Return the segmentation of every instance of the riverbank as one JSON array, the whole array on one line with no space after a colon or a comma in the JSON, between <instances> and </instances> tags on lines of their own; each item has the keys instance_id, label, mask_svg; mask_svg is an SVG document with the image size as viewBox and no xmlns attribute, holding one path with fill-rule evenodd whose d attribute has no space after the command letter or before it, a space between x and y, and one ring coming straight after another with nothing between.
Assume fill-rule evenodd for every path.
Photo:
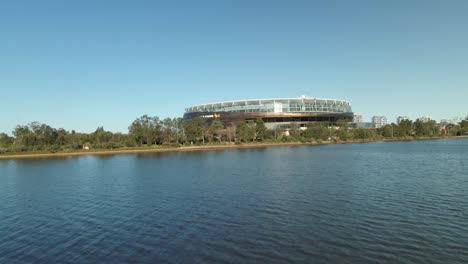
<instances>
[{"instance_id":1,"label":"riverbank","mask_svg":"<svg viewBox=\"0 0 468 264\"><path fill-rule=\"evenodd\" d=\"M252 148L259 148L285 146L319 145L338 144L368 143L375 142L388 142L403 141L426 140L448 139L461 138L468 138L468 136L460 136L456 137L423 137L415 138L411 137L407 138L366 139L360 140L338 141L298 142L285 142L263 143L231 144L227 144L213 145L215 144L190 146L172 147L159 146L153 147L127 148L106 150L108 149L98 150L82 150L66 152L58 152L54 153L48 152L43 152L4 154L0 154L0 160L13 159L36 158L60 157L89 155L110 155L127 154L150 153L175 152L199 151L231 149Z\"/></svg>"}]
</instances>

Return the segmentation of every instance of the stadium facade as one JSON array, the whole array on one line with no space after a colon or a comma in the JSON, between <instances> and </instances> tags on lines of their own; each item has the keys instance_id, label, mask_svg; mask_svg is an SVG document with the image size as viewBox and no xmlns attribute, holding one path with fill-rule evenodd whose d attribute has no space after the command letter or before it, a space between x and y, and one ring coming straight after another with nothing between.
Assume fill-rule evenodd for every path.
<instances>
[{"instance_id":1,"label":"stadium facade","mask_svg":"<svg viewBox=\"0 0 468 264\"><path fill-rule=\"evenodd\" d=\"M250 100L229 101L192 106L185 109L184 117L190 120L199 116L207 118L211 120L218 119L225 123L230 123L240 121L256 120L258 118L262 118L268 128L281 127L287 127L294 122L301 126L305 126L309 123L316 122L328 122L332 124L341 119L345 119L352 121L354 114L353 114L350 102L344 100L315 98L303 96L299 98L254 99Z\"/></svg>"}]
</instances>

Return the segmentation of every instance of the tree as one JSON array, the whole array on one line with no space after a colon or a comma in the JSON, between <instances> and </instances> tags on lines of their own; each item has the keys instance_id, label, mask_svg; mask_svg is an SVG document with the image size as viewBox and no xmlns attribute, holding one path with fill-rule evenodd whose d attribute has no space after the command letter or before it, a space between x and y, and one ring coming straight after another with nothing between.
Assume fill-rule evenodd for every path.
<instances>
[{"instance_id":1,"label":"tree","mask_svg":"<svg viewBox=\"0 0 468 264\"><path fill-rule=\"evenodd\" d=\"M63 145L67 144L67 136L68 132L65 129L61 128L57 130L57 134L56 143L58 145L64 146Z\"/></svg>"},{"instance_id":2,"label":"tree","mask_svg":"<svg viewBox=\"0 0 468 264\"><path fill-rule=\"evenodd\" d=\"M418 136L433 136L438 134L439 130L436 125L435 121L432 120L427 122L423 122L419 120L418 120L414 123L415 129L415 135Z\"/></svg>"},{"instance_id":3,"label":"tree","mask_svg":"<svg viewBox=\"0 0 468 264\"><path fill-rule=\"evenodd\" d=\"M236 124L236 139L239 141L247 141L249 137L249 128L246 123L247 122L241 121Z\"/></svg>"},{"instance_id":4,"label":"tree","mask_svg":"<svg viewBox=\"0 0 468 264\"><path fill-rule=\"evenodd\" d=\"M175 140L175 126L172 119L168 118L167 118L162 121L162 140L163 144L168 144Z\"/></svg>"},{"instance_id":5,"label":"tree","mask_svg":"<svg viewBox=\"0 0 468 264\"><path fill-rule=\"evenodd\" d=\"M393 137L393 126L391 125L386 125L381 128L380 127L381 135L384 137L389 138Z\"/></svg>"},{"instance_id":6,"label":"tree","mask_svg":"<svg viewBox=\"0 0 468 264\"><path fill-rule=\"evenodd\" d=\"M8 136L8 135L4 133L0 133L0 148L6 149L10 148L13 143L13 138Z\"/></svg>"},{"instance_id":7,"label":"tree","mask_svg":"<svg viewBox=\"0 0 468 264\"><path fill-rule=\"evenodd\" d=\"M105 142L106 140L105 136L105 132L106 132L103 127L98 127L92 135L93 140L93 144L99 145Z\"/></svg>"},{"instance_id":8,"label":"tree","mask_svg":"<svg viewBox=\"0 0 468 264\"><path fill-rule=\"evenodd\" d=\"M48 125L39 123L40 122L34 122L30 124L29 125L31 129L35 135L36 139L35 143L35 147L38 149L43 149L50 146L55 144L58 136L57 130L53 128Z\"/></svg>"},{"instance_id":9,"label":"tree","mask_svg":"<svg viewBox=\"0 0 468 264\"><path fill-rule=\"evenodd\" d=\"M185 123L184 126L185 135L188 142L189 141L192 145L197 139L197 129L194 123L189 121L190 122Z\"/></svg>"},{"instance_id":10,"label":"tree","mask_svg":"<svg viewBox=\"0 0 468 264\"><path fill-rule=\"evenodd\" d=\"M161 144L162 142L162 126L159 117L155 116L154 117L150 117L148 121L148 125L145 131L145 135L147 139L147 144L151 145L156 144Z\"/></svg>"},{"instance_id":11,"label":"tree","mask_svg":"<svg viewBox=\"0 0 468 264\"><path fill-rule=\"evenodd\" d=\"M253 120L249 120L246 122L247 128L247 137L248 141L252 141L255 140L256 136L256 129L255 125L256 125L254 121Z\"/></svg>"},{"instance_id":12,"label":"tree","mask_svg":"<svg viewBox=\"0 0 468 264\"><path fill-rule=\"evenodd\" d=\"M151 117L147 115L144 115L139 118L132 122L132 123L129 127L129 134L134 138L135 142L139 145L145 144L150 145L154 144L161 143L162 139L162 128L160 120L157 116Z\"/></svg>"},{"instance_id":13,"label":"tree","mask_svg":"<svg viewBox=\"0 0 468 264\"><path fill-rule=\"evenodd\" d=\"M336 124L339 128L340 129L346 129L346 130L348 129L349 121L346 119L339 119L336 123Z\"/></svg>"},{"instance_id":14,"label":"tree","mask_svg":"<svg viewBox=\"0 0 468 264\"><path fill-rule=\"evenodd\" d=\"M291 124L291 129L290 127L289 133L290 137L294 138L295 140L300 134L300 130L298 125L296 125L298 124L294 122L292 123Z\"/></svg>"},{"instance_id":15,"label":"tree","mask_svg":"<svg viewBox=\"0 0 468 264\"><path fill-rule=\"evenodd\" d=\"M139 145L141 145L145 143L145 139L143 133L143 126L142 122L138 119L134 121L131 124L128 129L129 131L129 135L130 135L134 138L135 142Z\"/></svg>"},{"instance_id":16,"label":"tree","mask_svg":"<svg viewBox=\"0 0 468 264\"><path fill-rule=\"evenodd\" d=\"M395 124L396 123L392 123L391 125L393 136L394 137L401 137L403 136L402 131L402 130L399 125Z\"/></svg>"},{"instance_id":17,"label":"tree","mask_svg":"<svg viewBox=\"0 0 468 264\"><path fill-rule=\"evenodd\" d=\"M66 144L67 144L73 149L78 149L82 148L82 144L88 140L86 140L82 139L87 135L80 133L76 133L75 129L70 132L72 133L67 133L66 138Z\"/></svg>"},{"instance_id":18,"label":"tree","mask_svg":"<svg viewBox=\"0 0 468 264\"><path fill-rule=\"evenodd\" d=\"M19 125L17 126L16 126L12 134L14 135L15 139L14 143L14 147L16 151L24 151L32 149L36 140L34 133L33 133L28 125L24 126Z\"/></svg>"},{"instance_id":19,"label":"tree","mask_svg":"<svg viewBox=\"0 0 468 264\"><path fill-rule=\"evenodd\" d=\"M304 132L303 135L306 139L311 140L328 140L328 139L330 135L330 131L328 127L328 123L311 123Z\"/></svg>"},{"instance_id":20,"label":"tree","mask_svg":"<svg viewBox=\"0 0 468 264\"><path fill-rule=\"evenodd\" d=\"M398 124L398 129L401 136L412 136L413 134L413 123L411 120L405 119Z\"/></svg>"},{"instance_id":21,"label":"tree","mask_svg":"<svg viewBox=\"0 0 468 264\"><path fill-rule=\"evenodd\" d=\"M256 139L262 141L265 139L266 135L267 128L266 127L264 122L262 118L257 118L255 122L255 125Z\"/></svg>"},{"instance_id":22,"label":"tree","mask_svg":"<svg viewBox=\"0 0 468 264\"><path fill-rule=\"evenodd\" d=\"M365 129L362 128L352 129L353 137L355 139L368 139L376 137L375 130Z\"/></svg>"},{"instance_id":23,"label":"tree","mask_svg":"<svg viewBox=\"0 0 468 264\"><path fill-rule=\"evenodd\" d=\"M236 140L236 125L232 125L232 123L230 126L226 127L226 132L225 134L228 141L233 142Z\"/></svg>"},{"instance_id":24,"label":"tree","mask_svg":"<svg viewBox=\"0 0 468 264\"><path fill-rule=\"evenodd\" d=\"M174 119L176 130L176 139L178 143L183 143L186 141L185 130L185 125L187 121L185 118L176 118Z\"/></svg>"},{"instance_id":25,"label":"tree","mask_svg":"<svg viewBox=\"0 0 468 264\"><path fill-rule=\"evenodd\" d=\"M349 125L349 121L345 119L341 119L336 122L338 128L337 133L337 137L338 135L339 139L345 141L349 139L350 138L348 126Z\"/></svg>"},{"instance_id":26,"label":"tree","mask_svg":"<svg viewBox=\"0 0 468 264\"><path fill-rule=\"evenodd\" d=\"M464 120L460 122L460 132L461 134L465 134L468 133L468 120Z\"/></svg>"},{"instance_id":27,"label":"tree","mask_svg":"<svg viewBox=\"0 0 468 264\"><path fill-rule=\"evenodd\" d=\"M203 145L205 142L205 135L207 123L206 125L206 119L202 117L196 117L189 121L185 122L184 127L185 137L186 135L187 140L193 144L195 142L202 141Z\"/></svg>"},{"instance_id":28,"label":"tree","mask_svg":"<svg viewBox=\"0 0 468 264\"><path fill-rule=\"evenodd\" d=\"M203 145L204 143L205 145L205 137L207 125L206 118L202 117L195 117L192 121L193 125L195 126L196 136L197 139L201 139Z\"/></svg>"},{"instance_id":29,"label":"tree","mask_svg":"<svg viewBox=\"0 0 468 264\"><path fill-rule=\"evenodd\" d=\"M210 127L209 132L211 140L214 140L216 137L220 143L221 141L221 132L224 127L223 123L219 120L215 119L217 120L213 120Z\"/></svg>"}]
</instances>

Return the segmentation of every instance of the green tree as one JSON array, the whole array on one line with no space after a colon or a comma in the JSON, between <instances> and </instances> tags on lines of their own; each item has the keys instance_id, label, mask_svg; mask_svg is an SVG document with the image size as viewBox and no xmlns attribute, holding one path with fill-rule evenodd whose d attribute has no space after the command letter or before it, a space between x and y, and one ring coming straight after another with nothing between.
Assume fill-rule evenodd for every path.
<instances>
[{"instance_id":1,"label":"green tree","mask_svg":"<svg viewBox=\"0 0 468 264\"><path fill-rule=\"evenodd\" d=\"M274 141L277 141L283 138L285 133L285 129L281 127L276 127L272 130L271 131L270 138L274 139Z\"/></svg>"},{"instance_id":2,"label":"green tree","mask_svg":"<svg viewBox=\"0 0 468 264\"><path fill-rule=\"evenodd\" d=\"M62 146L66 145L68 143L67 140L67 136L68 132L65 129L61 128L57 130L57 133L56 144Z\"/></svg>"},{"instance_id":3,"label":"green tree","mask_svg":"<svg viewBox=\"0 0 468 264\"><path fill-rule=\"evenodd\" d=\"M185 130L185 125L187 122L188 121L184 118L176 118L174 122L175 122L176 130L176 138L178 143L185 143L186 139Z\"/></svg>"},{"instance_id":4,"label":"green tree","mask_svg":"<svg viewBox=\"0 0 468 264\"><path fill-rule=\"evenodd\" d=\"M413 134L413 122L410 120L404 119L406 120L402 120L398 125L398 129L401 136L412 136Z\"/></svg>"},{"instance_id":5,"label":"green tree","mask_svg":"<svg viewBox=\"0 0 468 264\"><path fill-rule=\"evenodd\" d=\"M205 142L205 138L207 123L205 118L201 117L196 117L189 121L185 122L184 127L185 136L190 143L196 143L200 141L201 141L203 145Z\"/></svg>"},{"instance_id":6,"label":"green tree","mask_svg":"<svg viewBox=\"0 0 468 264\"><path fill-rule=\"evenodd\" d=\"M66 141L69 146L73 149L81 149L83 143L80 142L85 140L81 139L87 135L80 133L78 133L74 130L72 130L70 134L69 132L66 136Z\"/></svg>"},{"instance_id":7,"label":"green tree","mask_svg":"<svg viewBox=\"0 0 468 264\"><path fill-rule=\"evenodd\" d=\"M6 152L7 150L11 148L14 139L13 138L8 136L8 135L4 133L0 133L0 153L2 152Z\"/></svg>"},{"instance_id":8,"label":"green tree","mask_svg":"<svg viewBox=\"0 0 468 264\"><path fill-rule=\"evenodd\" d=\"M134 139L137 144L140 145L146 144L147 145L157 144L162 142L162 126L160 121L157 116L151 117L147 115L144 115L139 118L132 122L132 123L129 127L129 133Z\"/></svg>"},{"instance_id":9,"label":"green tree","mask_svg":"<svg viewBox=\"0 0 468 264\"><path fill-rule=\"evenodd\" d=\"M36 138L35 147L38 149L45 149L55 144L58 136L57 130L53 128L46 124L42 124L38 122L35 122L30 124L32 130L35 134Z\"/></svg>"},{"instance_id":10,"label":"green tree","mask_svg":"<svg viewBox=\"0 0 468 264\"><path fill-rule=\"evenodd\" d=\"M311 140L327 140L330 136L330 130L328 127L328 123L311 123L304 132L303 135L306 139Z\"/></svg>"},{"instance_id":11,"label":"green tree","mask_svg":"<svg viewBox=\"0 0 468 264\"><path fill-rule=\"evenodd\" d=\"M211 140L213 141L217 138L219 142L221 142L222 136L222 130L224 127L223 123L219 120L215 119L216 120L213 120L210 126L209 132Z\"/></svg>"},{"instance_id":12,"label":"green tree","mask_svg":"<svg viewBox=\"0 0 468 264\"><path fill-rule=\"evenodd\" d=\"M265 140L266 134L267 129L264 122L262 118L257 118L255 122L255 126L256 138L257 139L261 141Z\"/></svg>"},{"instance_id":13,"label":"green tree","mask_svg":"<svg viewBox=\"0 0 468 264\"><path fill-rule=\"evenodd\" d=\"M18 125L18 127L17 125L12 133L15 137L14 144L15 151L25 151L31 148L35 141L35 137L34 133L30 130L28 126L24 126Z\"/></svg>"},{"instance_id":14,"label":"green tree","mask_svg":"<svg viewBox=\"0 0 468 264\"><path fill-rule=\"evenodd\" d=\"M194 123L190 121L184 124L184 128L186 139L190 144L196 143L197 139L197 129Z\"/></svg>"},{"instance_id":15,"label":"green tree","mask_svg":"<svg viewBox=\"0 0 468 264\"><path fill-rule=\"evenodd\" d=\"M168 144L173 142L174 140L175 142L175 124L174 124L172 119L168 118L165 118L162 122L162 140L163 144Z\"/></svg>"},{"instance_id":16,"label":"green tree","mask_svg":"<svg viewBox=\"0 0 468 264\"><path fill-rule=\"evenodd\" d=\"M249 137L249 128L246 122L242 121L241 121L236 124L236 139L239 141L248 141Z\"/></svg>"},{"instance_id":17,"label":"green tree","mask_svg":"<svg viewBox=\"0 0 468 264\"><path fill-rule=\"evenodd\" d=\"M376 131L371 129L356 128L358 129L352 129L353 138L356 139L369 139L376 138L377 136Z\"/></svg>"},{"instance_id":18,"label":"green tree","mask_svg":"<svg viewBox=\"0 0 468 264\"><path fill-rule=\"evenodd\" d=\"M381 128L380 127L381 134L383 137L388 138L392 138L393 136L394 129L392 125L386 125Z\"/></svg>"},{"instance_id":19,"label":"green tree","mask_svg":"<svg viewBox=\"0 0 468 264\"><path fill-rule=\"evenodd\" d=\"M236 129L237 129L236 125L230 124L232 125L227 126L226 128L225 135L227 140L231 142L234 142L236 139Z\"/></svg>"},{"instance_id":20,"label":"green tree","mask_svg":"<svg viewBox=\"0 0 468 264\"><path fill-rule=\"evenodd\" d=\"M289 136L294 139L297 139L298 138L300 134L300 130L298 125L296 125L298 124L294 122L290 124L292 125L291 126L289 130Z\"/></svg>"},{"instance_id":21,"label":"green tree","mask_svg":"<svg viewBox=\"0 0 468 264\"><path fill-rule=\"evenodd\" d=\"M207 127L207 123L206 118L202 117L195 117L192 121L195 127L196 135L197 140L201 140L203 145L204 143L205 145L205 138Z\"/></svg>"},{"instance_id":22,"label":"green tree","mask_svg":"<svg viewBox=\"0 0 468 264\"><path fill-rule=\"evenodd\" d=\"M247 140L250 141L254 141L256 138L256 124L253 120L249 120L246 122L247 128Z\"/></svg>"},{"instance_id":23,"label":"green tree","mask_svg":"<svg viewBox=\"0 0 468 264\"><path fill-rule=\"evenodd\" d=\"M129 127L129 135L133 137L135 141L138 145L141 145L146 143L146 140L143 132L144 130L142 122L138 119L134 121L133 121L131 125Z\"/></svg>"},{"instance_id":24,"label":"green tree","mask_svg":"<svg viewBox=\"0 0 468 264\"><path fill-rule=\"evenodd\" d=\"M348 124L349 126L349 121L345 119L339 119L336 124L338 128L337 133L337 137L338 135L339 139L345 141L349 139L350 138Z\"/></svg>"},{"instance_id":25,"label":"green tree","mask_svg":"<svg viewBox=\"0 0 468 264\"><path fill-rule=\"evenodd\" d=\"M415 129L415 135L418 136L433 136L438 135L439 130L435 122L435 121L432 120L427 122L423 122L419 120L418 120L414 123Z\"/></svg>"},{"instance_id":26,"label":"green tree","mask_svg":"<svg viewBox=\"0 0 468 264\"><path fill-rule=\"evenodd\" d=\"M91 135L93 139L93 144L97 145L101 145L102 143L106 142L105 134L106 132L103 127L98 127L92 135Z\"/></svg>"},{"instance_id":27,"label":"green tree","mask_svg":"<svg viewBox=\"0 0 468 264\"><path fill-rule=\"evenodd\" d=\"M391 126L393 130L392 133L393 131L393 137L399 138L397 137L403 137L402 129L397 125L393 123L392 122Z\"/></svg>"},{"instance_id":28,"label":"green tree","mask_svg":"<svg viewBox=\"0 0 468 264\"><path fill-rule=\"evenodd\" d=\"M460 134L467 134L468 132L468 120L464 120L460 122Z\"/></svg>"}]
</instances>

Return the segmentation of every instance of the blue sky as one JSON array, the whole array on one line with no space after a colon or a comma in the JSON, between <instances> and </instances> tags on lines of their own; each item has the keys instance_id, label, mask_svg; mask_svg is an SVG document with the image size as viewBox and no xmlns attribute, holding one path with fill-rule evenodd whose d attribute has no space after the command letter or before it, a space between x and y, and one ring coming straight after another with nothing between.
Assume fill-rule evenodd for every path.
<instances>
[{"instance_id":1,"label":"blue sky","mask_svg":"<svg viewBox=\"0 0 468 264\"><path fill-rule=\"evenodd\" d=\"M107 130L125 132L132 121L143 114L156 115L162 118L181 116L186 106L225 100L308 96L351 100L355 114L362 114L367 121L374 115L386 115L391 122L399 115L408 115L413 119L430 113L436 119L468 116L468 1L252 1L19 1L0 2L0 132L10 133L16 125L37 121L71 130L91 132L101 125Z\"/></svg>"}]
</instances>

